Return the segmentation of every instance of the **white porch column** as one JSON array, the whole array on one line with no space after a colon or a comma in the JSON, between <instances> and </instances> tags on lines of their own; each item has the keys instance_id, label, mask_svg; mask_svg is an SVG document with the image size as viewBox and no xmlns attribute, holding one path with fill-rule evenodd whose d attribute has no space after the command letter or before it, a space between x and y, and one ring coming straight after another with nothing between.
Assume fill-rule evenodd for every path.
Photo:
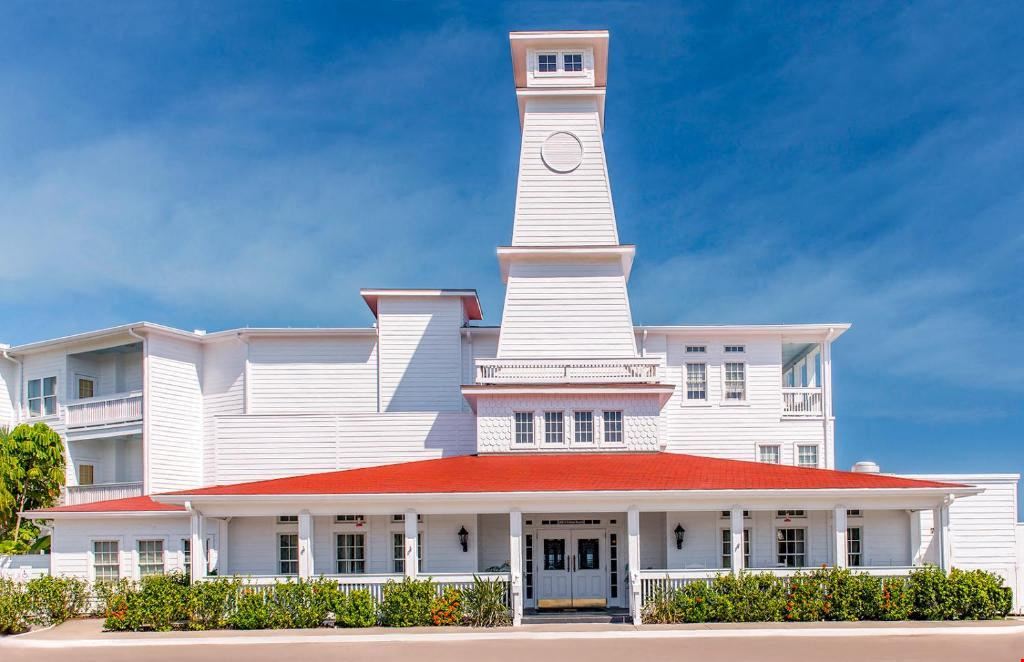
<instances>
[{"instance_id":1,"label":"white porch column","mask_svg":"<svg viewBox=\"0 0 1024 662\"><path fill-rule=\"evenodd\" d=\"M738 576L743 570L745 565L743 536L744 526L743 510L742 506L733 506L730 511L731 561L731 569L733 574Z\"/></svg>"},{"instance_id":2,"label":"white porch column","mask_svg":"<svg viewBox=\"0 0 1024 662\"><path fill-rule=\"evenodd\" d=\"M847 508L843 505L839 505L834 508L833 522L834 544L834 564L836 568L846 568L848 564L847 526Z\"/></svg>"},{"instance_id":3,"label":"white porch column","mask_svg":"<svg viewBox=\"0 0 1024 662\"><path fill-rule=\"evenodd\" d=\"M915 510L908 510L907 515L910 519L910 565L921 565L921 559L924 558L924 553L921 547L921 514Z\"/></svg>"},{"instance_id":4,"label":"white porch column","mask_svg":"<svg viewBox=\"0 0 1024 662\"><path fill-rule=\"evenodd\" d=\"M200 581L207 576L207 565L205 539L206 518L198 511L193 509L191 513L190 525L191 581L195 582Z\"/></svg>"},{"instance_id":5,"label":"white porch column","mask_svg":"<svg viewBox=\"0 0 1024 662\"><path fill-rule=\"evenodd\" d=\"M934 534L939 560L939 565L942 570L948 573L952 567L952 559L953 555L952 544L950 533L950 523L949 510L951 499L947 499L935 509L933 510Z\"/></svg>"},{"instance_id":6,"label":"white porch column","mask_svg":"<svg viewBox=\"0 0 1024 662\"><path fill-rule=\"evenodd\" d=\"M510 590L512 605L513 626L521 625L523 613L523 565L522 548L523 520L521 511L512 510L510 514L510 563L511 585Z\"/></svg>"},{"instance_id":7,"label":"white porch column","mask_svg":"<svg viewBox=\"0 0 1024 662\"><path fill-rule=\"evenodd\" d=\"M298 555L299 577L302 579L309 579L314 576L312 543L313 537L313 522L312 517L308 511L303 510L298 513Z\"/></svg>"},{"instance_id":8,"label":"white porch column","mask_svg":"<svg viewBox=\"0 0 1024 662\"><path fill-rule=\"evenodd\" d=\"M630 612L634 625L641 625L642 615L640 569L640 513L636 507L630 507L627 512L627 536L628 540L627 551L627 562L629 570L629 600Z\"/></svg>"},{"instance_id":9,"label":"white porch column","mask_svg":"<svg viewBox=\"0 0 1024 662\"><path fill-rule=\"evenodd\" d=\"M405 551L405 576L411 578L416 578L419 572L418 553L418 528L417 513L411 509L406 511L404 523Z\"/></svg>"}]
</instances>

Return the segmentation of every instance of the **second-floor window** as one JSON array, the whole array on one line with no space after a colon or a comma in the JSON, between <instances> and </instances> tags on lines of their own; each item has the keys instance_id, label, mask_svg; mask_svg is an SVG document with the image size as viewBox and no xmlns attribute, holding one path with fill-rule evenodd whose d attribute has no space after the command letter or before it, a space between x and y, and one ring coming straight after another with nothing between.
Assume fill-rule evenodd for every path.
<instances>
[{"instance_id":1,"label":"second-floor window","mask_svg":"<svg viewBox=\"0 0 1024 662\"><path fill-rule=\"evenodd\" d=\"M569 72L583 72L583 57L581 53L565 53L563 56L564 71Z\"/></svg>"},{"instance_id":2,"label":"second-floor window","mask_svg":"<svg viewBox=\"0 0 1024 662\"><path fill-rule=\"evenodd\" d=\"M725 367L724 394L726 401L744 401L746 397L745 363L737 362L726 362Z\"/></svg>"},{"instance_id":3,"label":"second-floor window","mask_svg":"<svg viewBox=\"0 0 1024 662\"><path fill-rule=\"evenodd\" d=\"M557 71L557 55L553 53L548 54L538 54L538 71L544 73L552 73Z\"/></svg>"},{"instance_id":4,"label":"second-floor window","mask_svg":"<svg viewBox=\"0 0 1024 662\"><path fill-rule=\"evenodd\" d=\"M818 467L818 445L800 445L797 447L798 453L798 466L805 467L810 467L814 468Z\"/></svg>"},{"instance_id":5,"label":"second-floor window","mask_svg":"<svg viewBox=\"0 0 1024 662\"><path fill-rule=\"evenodd\" d=\"M603 439L605 443L623 443L624 439L623 430L623 419L621 411L604 411L603 414L604 435Z\"/></svg>"},{"instance_id":6,"label":"second-floor window","mask_svg":"<svg viewBox=\"0 0 1024 662\"><path fill-rule=\"evenodd\" d=\"M534 443L534 424L532 412L514 412L514 443L518 445L530 445Z\"/></svg>"},{"instance_id":7,"label":"second-floor window","mask_svg":"<svg viewBox=\"0 0 1024 662\"><path fill-rule=\"evenodd\" d=\"M27 397L30 416L50 416L57 414L56 380L55 376L28 380L27 385Z\"/></svg>"},{"instance_id":8,"label":"second-floor window","mask_svg":"<svg viewBox=\"0 0 1024 662\"><path fill-rule=\"evenodd\" d=\"M544 412L544 442L547 444L560 444L564 443L564 423L563 412Z\"/></svg>"},{"instance_id":9,"label":"second-floor window","mask_svg":"<svg viewBox=\"0 0 1024 662\"><path fill-rule=\"evenodd\" d=\"M766 444L758 446L758 460L763 463L780 464L781 460L780 451L780 446L772 444Z\"/></svg>"},{"instance_id":10,"label":"second-floor window","mask_svg":"<svg viewBox=\"0 0 1024 662\"><path fill-rule=\"evenodd\" d=\"M707 375L705 363L686 363L686 401L707 401Z\"/></svg>"},{"instance_id":11,"label":"second-floor window","mask_svg":"<svg viewBox=\"0 0 1024 662\"><path fill-rule=\"evenodd\" d=\"M594 439L594 433L593 412L587 411L576 411L574 414L574 443L593 443Z\"/></svg>"}]
</instances>

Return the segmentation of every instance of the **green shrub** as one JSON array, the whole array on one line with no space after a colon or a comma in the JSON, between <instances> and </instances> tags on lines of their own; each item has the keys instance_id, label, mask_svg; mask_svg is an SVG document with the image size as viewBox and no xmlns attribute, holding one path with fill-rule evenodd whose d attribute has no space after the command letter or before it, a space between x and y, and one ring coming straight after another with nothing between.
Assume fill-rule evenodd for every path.
<instances>
[{"instance_id":1,"label":"green shrub","mask_svg":"<svg viewBox=\"0 0 1024 662\"><path fill-rule=\"evenodd\" d=\"M141 604L139 587L137 583L127 579L121 579L116 582L95 584L94 589L98 604L96 613L104 619L104 629L111 631L133 631L142 629L144 622Z\"/></svg>"},{"instance_id":2,"label":"green shrub","mask_svg":"<svg viewBox=\"0 0 1024 662\"><path fill-rule=\"evenodd\" d=\"M305 581L301 580L277 583L271 594L273 628L315 628L323 625L339 591L336 583L322 578L318 580Z\"/></svg>"},{"instance_id":3,"label":"green shrub","mask_svg":"<svg viewBox=\"0 0 1024 662\"><path fill-rule=\"evenodd\" d=\"M244 630L263 629L274 627L274 608L267 596L272 587L243 587L237 600L235 609L228 620L230 626L236 629Z\"/></svg>"},{"instance_id":4,"label":"green shrub","mask_svg":"<svg viewBox=\"0 0 1024 662\"><path fill-rule=\"evenodd\" d=\"M913 598L909 580L901 577L892 577L882 579L882 591L877 605L881 620L888 621L902 621L910 619L914 606Z\"/></svg>"},{"instance_id":5,"label":"green shrub","mask_svg":"<svg viewBox=\"0 0 1024 662\"><path fill-rule=\"evenodd\" d=\"M469 625L476 627L494 627L512 625L512 616L506 600L508 587L506 582L486 580L475 576L473 585L462 590L462 604L464 621Z\"/></svg>"},{"instance_id":6,"label":"green shrub","mask_svg":"<svg viewBox=\"0 0 1024 662\"><path fill-rule=\"evenodd\" d=\"M435 585L430 579L420 580L411 579L407 577L401 582L388 581L383 588L383 600L380 606L382 625L394 627L425 626L431 625L430 605L436 593Z\"/></svg>"},{"instance_id":7,"label":"green shrub","mask_svg":"<svg viewBox=\"0 0 1024 662\"><path fill-rule=\"evenodd\" d=\"M47 575L33 579L27 583L26 591L31 607L34 622L44 625L58 624L84 613L89 599L88 584L83 580L71 577L56 577Z\"/></svg>"},{"instance_id":8,"label":"green shrub","mask_svg":"<svg viewBox=\"0 0 1024 662\"><path fill-rule=\"evenodd\" d=\"M992 573L979 570L964 571L954 568L948 576L948 590L952 603L948 611L953 613L953 618L964 620L981 620L997 618L1005 616L1012 606L1012 594L1007 587L1003 586L1002 578Z\"/></svg>"},{"instance_id":9,"label":"green shrub","mask_svg":"<svg viewBox=\"0 0 1024 662\"><path fill-rule=\"evenodd\" d=\"M30 619L30 601L23 585L12 580L0 578L0 635L7 634L14 634L28 630Z\"/></svg>"},{"instance_id":10,"label":"green shrub","mask_svg":"<svg viewBox=\"0 0 1024 662\"><path fill-rule=\"evenodd\" d=\"M720 595L716 616L716 620L723 622L774 622L783 620L787 601L786 585L784 580L770 573L745 573L736 576L729 574L722 574L716 577L712 585L715 592Z\"/></svg>"},{"instance_id":11,"label":"green shrub","mask_svg":"<svg viewBox=\"0 0 1024 662\"><path fill-rule=\"evenodd\" d=\"M144 626L157 631L167 631L178 625L183 625L188 619L187 600L189 587L187 578L180 572L163 575L152 575L142 579L138 598Z\"/></svg>"},{"instance_id":12,"label":"green shrub","mask_svg":"<svg viewBox=\"0 0 1024 662\"><path fill-rule=\"evenodd\" d=\"M935 566L926 566L911 572L909 579L909 587L913 606L911 614L911 618L923 620L946 620L952 618L954 614L952 596L948 577L942 570Z\"/></svg>"},{"instance_id":13,"label":"green shrub","mask_svg":"<svg viewBox=\"0 0 1024 662\"><path fill-rule=\"evenodd\" d=\"M371 593L363 588L345 593L339 593L333 608L336 625L343 627L371 627L377 624L377 606Z\"/></svg>"},{"instance_id":14,"label":"green shrub","mask_svg":"<svg viewBox=\"0 0 1024 662\"><path fill-rule=\"evenodd\" d=\"M188 628L192 630L203 630L222 629L227 627L229 617L234 609L235 600L241 589L241 580L237 578L219 578L194 583L189 587L187 600Z\"/></svg>"},{"instance_id":15,"label":"green shrub","mask_svg":"<svg viewBox=\"0 0 1024 662\"><path fill-rule=\"evenodd\" d=\"M436 626L456 625L460 623L462 618L462 604L463 598L461 590L453 586L446 586L440 595L435 596L430 605L430 615L432 624Z\"/></svg>"}]
</instances>

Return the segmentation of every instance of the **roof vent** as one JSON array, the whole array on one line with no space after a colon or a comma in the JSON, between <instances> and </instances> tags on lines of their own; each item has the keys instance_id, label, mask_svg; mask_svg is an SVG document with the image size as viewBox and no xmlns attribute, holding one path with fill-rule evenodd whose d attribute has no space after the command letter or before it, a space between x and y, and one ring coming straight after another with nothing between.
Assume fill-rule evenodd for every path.
<instances>
[{"instance_id":1,"label":"roof vent","mask_svg":"<svg viewBox=\"0 0 1024 662\"><path fill-rule=\"evenodd\" d=\"M206 335L207 331L204 329L195 329L194 332L195 335L202 336Z\"/></svg>"},{"instance_id":2,"label":"roof vent","mask_svg":"<svg viewBox=\"0 0 1024 662\"><path fill-rule=\"evenodd\" d=\"M865 473L876 474L880 472L880 468L878 464L872 461L859 461L852 466L851 471L857 473Z\"/></svg>"}]
</instances>

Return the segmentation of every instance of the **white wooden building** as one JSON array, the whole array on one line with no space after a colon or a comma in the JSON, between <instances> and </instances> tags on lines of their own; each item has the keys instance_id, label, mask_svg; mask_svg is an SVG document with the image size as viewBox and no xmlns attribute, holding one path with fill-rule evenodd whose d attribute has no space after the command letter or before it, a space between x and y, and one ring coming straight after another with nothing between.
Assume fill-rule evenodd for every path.
<instances>
[{"instance_id":1,"label":"white wooden building","mask_svg":"<svg viewBox=\"0 0 1024 662\"><path fill-rule=\"evenodd\" d=\"M635 247L619 241L603 146L608 44L606 31L511 33L510 40L523 140L511 243L496 250L506 294L501 326L486 326L475 289L361 290L377 321L371 328L248 328L209 333L184 331L144 322L3 349L0 353L0 423L46 421L66 440L68 483L61 506L28 514L53 526L51 572L98 580L183 569L199 581L210 573L247 575L255 581L324 575L377 591L385 581L409 574L460 585L478 573L507 581L517 623L526 609L619 607L639 619L641 602L653 587L754 568L779 573L826 564L897 576L922 563L992 569L1018 589L1016 474L894 477L865 462L851 471L836 470L830 349L850 325L637 326L632 321L627 288Z\"/></svg>"}]
</instances>

